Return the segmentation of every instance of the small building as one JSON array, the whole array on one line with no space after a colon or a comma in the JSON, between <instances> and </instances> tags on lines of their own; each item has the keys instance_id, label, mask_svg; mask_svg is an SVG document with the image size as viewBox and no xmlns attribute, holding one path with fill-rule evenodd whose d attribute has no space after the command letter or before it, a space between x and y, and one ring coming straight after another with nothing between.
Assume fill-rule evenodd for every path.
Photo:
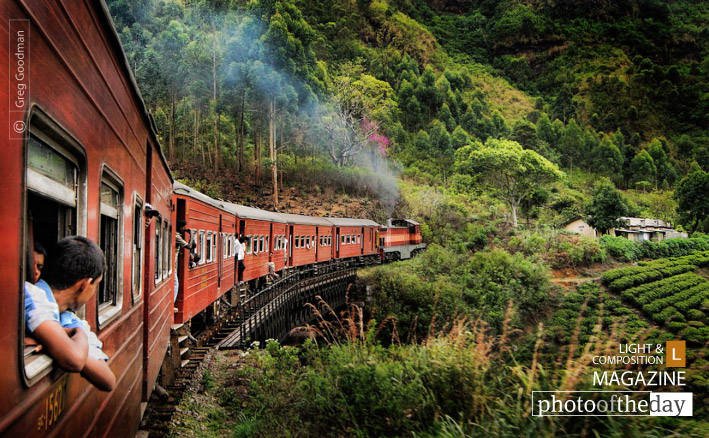
<instances>
[{"instance_id":1,"label":"small building","mask_svg":"<svg viewBox=\"0 0 709 438\"><path fill-rule=\"evenodd\" d=\"M673 229L671 223L657 219L628 217L622 218L626 223L624 227L612 229L611 234L617 236L626 238L635 241L661 241L672 238L687 238L688 234L684 232L680 232Z\"/></svg>"},{"instance_id":2,"label":"small building","mask_svg":"<svg viewBox=\"0 0 709 438\"><path fill-rule=\"evenodd\" d=\"M584 236L591 237L598 237L598 232L586 222L582 216L577 216L562 224L561 224L560 228L567 231L577 233Z\"/></svg>"},{"instance_id":3,"label":"small building","mask_svg":"<svg viewBox=\"0 0 709 438\"><path fill-rule=\"evenodd\" d=\"M647 218L623 217L622 219L625 223L624 227L610 229L609 234L613 236L622 237L635 241L661 241L672 238L688 238L687 233L678 231L672 228L671 223L657 219ZM559 225L564 230L590 237L599 237L598 231L589 225L585 220L583 216L577 216Z\"/></svg>"}]
</instances>

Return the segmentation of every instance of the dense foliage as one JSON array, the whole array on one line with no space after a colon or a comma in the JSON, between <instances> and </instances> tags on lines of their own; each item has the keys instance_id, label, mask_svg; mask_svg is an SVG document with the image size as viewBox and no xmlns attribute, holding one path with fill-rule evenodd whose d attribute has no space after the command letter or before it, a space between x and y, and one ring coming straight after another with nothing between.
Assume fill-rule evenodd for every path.
<instances>
[{"instance_id":1,"label":"dense foliage","mask_svg":"<svg viewBox=\"0 0 709 438\"><path fill-rule=\"evenodd\" d=\"M647 0L633 7L630 2L575 1L573 7L547 2L458 2L413 0L363 1L262 0L138 1L113 0L108 2L130 63L152 112L169 159L199 162L212 168L233 167L258 183L268 175L277 208L279 186L293 181L291 172L279 178L279 169L306 156L326 159L336 166L366 166L376 173L399 173L427 184L454 184L472 191L484 189L483 179L468 179L471 169L453 167L456 150L494 141L512 141L572 174L580 171L610 178L617 187L654 193L654 189L670 190L691 168L709 170L709 136L706 131L709 59L701 25L709 15L708 6L684 0L668 4ZM565 199L554 199L546 189L511 198L510 210L520 207L533 215L545 204L553 214L553 202L568 213L583 213L583 202L570 211ZM695 214L683 214L680 218L694 230L704 226ZM664 220L675 214L660 205Z\"/></svg>"}]
</instances>

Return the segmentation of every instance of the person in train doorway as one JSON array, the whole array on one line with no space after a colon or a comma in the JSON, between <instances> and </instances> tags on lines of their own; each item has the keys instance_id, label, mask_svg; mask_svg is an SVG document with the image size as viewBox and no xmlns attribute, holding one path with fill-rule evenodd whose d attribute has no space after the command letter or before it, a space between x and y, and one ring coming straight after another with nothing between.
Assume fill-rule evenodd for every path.
<instances>
[{"instance_id":1,"label":"person in train doorway","mask_svg":"<svg viewBox=\"0 0 709 438\"><path fill-rule=\"evenodd\" d=\"M65 371L79 373L101 391L112 391L116 385L116 379L108 364L108 356L102 351L102 344L87 322L78 318L74 312L89 300L96 292L106 269L106 262L103 252L93 241L81 236L70 236L59 241L47 256L40 280L35 284L24 282L26 331L31 335L30 342L35 341L40 345L35 351L42 349Z\"/></svg>"},{"instance_id":2,"label":"person in train doorway","mask_svg":"<svg viewBox=\"0 0 709 438\"><path fill-rule=\"evenodd\" d=\"M34 242L33 257L33 266L34 270L33 275L33 283L37 283L39 281L44 264L45 259L47 255L46 249L38 242L36 241Z\"/></svg>"},{"instance_id":3,"label":"person in train doorway","mask_svg":"<svg viewBox=\"0 0 709 438\"><path fill-rule=\"evenodd\" d=\"M175 303L177 298L179 288L178 269L178 263L181 251L186 248L190 248L193 249L195 244L190 234L190 241L189 243L182 237L185 232L186 220L178 219L176 224L177 228L175 240L175 255L174 284L173 303Z\"/></svg>"},{"instance_id":4,"label":"person in train doorway","mask_svg":"<svg viewBox=\"0 0 709 438\"><path fill-rule=\"evenodd\" d=\"M243 282L243 273L245 269L244 257L245 253L245 244L246 238L241 234L238 239L237 252L237 263L238 281L240 286Z\"/></svg>"}]
</instances>

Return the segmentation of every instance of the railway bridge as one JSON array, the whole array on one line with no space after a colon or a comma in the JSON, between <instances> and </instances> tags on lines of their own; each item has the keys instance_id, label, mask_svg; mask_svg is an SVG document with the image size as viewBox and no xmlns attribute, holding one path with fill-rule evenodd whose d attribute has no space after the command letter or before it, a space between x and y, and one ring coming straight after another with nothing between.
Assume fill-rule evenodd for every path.
<instances>
[{"instance_id":1,"label":"railway bridge","mask_svg":"<svg viewBox=\"0 0 709 438\"><path fill-rule=\"evenodd\" d=\"M293 328L304 325L313 319L312 309L306 303L317 304L317 296L321 297L333 309L340 307L346 303L348 287L355 281L357 268L374 263L371 259L356 259L324 265L318 265L299 270L294 270L252 295L243 295L235 306L235 318L228 324L225 336L215 344L218 349L246 348L254 341L259 341L262 345L266 339L284 340Z\"/></svg>"}]
</instances>

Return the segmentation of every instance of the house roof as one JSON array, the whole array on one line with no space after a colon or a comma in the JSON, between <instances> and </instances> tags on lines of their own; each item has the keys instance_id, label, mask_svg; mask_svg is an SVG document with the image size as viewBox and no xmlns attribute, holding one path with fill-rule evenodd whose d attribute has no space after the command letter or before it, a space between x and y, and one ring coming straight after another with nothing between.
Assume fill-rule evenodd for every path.
<instances>
[{"instance_id":1,"label":"house roof","mask_svg":"<svg viewBox=\"0 0 709 438\"><path fill-rule=\"evenodd\" d=\"M560 228L562 228L572 223L577 220L581 220L585 222L587 222L586 221L584 217L585 216L577 215L572 218L560 224L559 225Z\"/></svg>"},{"instance_id":2,"label":"house roof","mask_svg":"<svg viewBox=\"0 0 709 438\"><path fill-rule=\"evenodd\" d=\"M628 226L648 227L652 227L671 228L671 224L668 222L662 220L651 218L625 217L620 218L625 220Z\"/></svg>"}]
</instances>

